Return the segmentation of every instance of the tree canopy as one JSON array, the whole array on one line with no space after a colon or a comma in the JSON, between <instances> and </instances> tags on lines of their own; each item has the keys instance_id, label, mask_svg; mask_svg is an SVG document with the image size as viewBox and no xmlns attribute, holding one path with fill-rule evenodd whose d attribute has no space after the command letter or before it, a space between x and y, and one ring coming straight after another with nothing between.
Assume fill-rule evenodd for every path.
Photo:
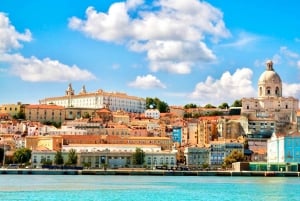
<instances>
[{"instance_id":1,"label":"tree canopy","mask_svg":"<svg viewBox=\"0 0 300 201\"><path fill-rule=\"evenodd\" d=\"M162 101L158 98L157 97L153 98L147 97L146 100L146 108L149 109L150 109L152 105L154 109L155 108L157 109L162 113L164 113L169 111L169 107L167 103L163 101Z\"/></svg>"},{"instance_id":2,"label":"tree canopy","mask_svg":"<svg viewBox=\"0 0 300 201\"><path fill-rule=\"evenodd\" d=\"M210 104L208 104L203 107L205 108L216 108L216 107Z\"/></svg>"},{"instance_id":3,"label":"tree canopy","mask_svg":"<svg viewBox=\"0 0 300 201\"><path fill-rule=\"evenodd\" d=\"M68 154L68 159L67 164L72 165L76 165L77 163L77 159L78 157L75 150L73 149L71 149Z\"/></svg>"},{"instance_id":4,"label":"tree canopy","mask_svg":"<svg viewBox=\"0 0 300 201\"><path fill-rule=\"evenodd\" d=\"M145 156L145 152L140 148L136 148L136 150L134 154L133 155L133 164L137 165L141 165L144 164L145 160L144 158Z\"/></svg>"},{"instance_id":5,"label":"tree canopy","mask_svg":"<svg viewBox=\"0 0 300 201\"><path fill-rule=\"evenodd\" d=\"M25 113L20 111L21 112L16 113L18 114L13 115L13 119L25 119Z\"/></svg>"},{"instance_id":6,"label":"tree canopy","mask_svg":"<svg viewBox=\"0 0 300 201\"><path fill-rule=\"evenodd\" d=\"M223 109L228 109L229 107L228 103L224 103L226 102L222 103L222 104L218 106L218 108Z\"/></svg>"},{"instance_id":7,"label":"tree canopy","mask_svg":"<svg viewBox=\"0 0 300 201\"><path fill-rule=\"evenodd\" d=\"M62 152L61 151L57 151L54 158L54 163L57 165L63 165L64 164L64 160L62 154Z\"/></svg>"},{"instance_id":8,"label":"tree canopy","mask_svg":"<svg viewBox=\"0 0 300 201\"><path fill-rule=\"evenodd\" d=\"M235 107L242 107L242 100L235 100L233 104L230 106Z\"/></svg>"},{"instance_id":9,"label":"tree canopy","mask_svg":"<svg viewBox=\"0 0 300 201\"><path fill-rule=\"evenodd\" d=\"M190 104L187 104L183 107L186 109L193 108L197 108L197 105L192 103L188 103Z\"/></svg>"},{"instance_id":10,"label":"tree canopy","mask_svg":"<svg viewBox=\"0 0 300 201\"><path fill-rule=\"evenodd\" d=\"M224 164L228 167L228 166L232 165L232 163L238 162L242 162L246 160L246 159L243 153L237 150L233 150L224 160Z\"/></svg>"},{"instance_id":11,"label":"tree canopy","mask_svg":"<svg viewBox=\"0 0 300 201\"><path fill-rule=\"evenodd\" d=\"M19 163L26 163L30 161L31 157L31 153L32 151L30 149L26 148L19 148L21 149L17 149L13 155L13 158L14 162Z\"/></svg>"}]
</instances>

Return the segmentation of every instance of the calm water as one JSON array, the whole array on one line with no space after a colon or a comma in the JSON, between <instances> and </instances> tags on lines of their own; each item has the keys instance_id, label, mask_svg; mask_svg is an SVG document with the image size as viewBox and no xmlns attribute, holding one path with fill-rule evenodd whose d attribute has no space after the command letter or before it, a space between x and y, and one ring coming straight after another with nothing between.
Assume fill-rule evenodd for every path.
<instances>
[{"instance_id":1,"label":"calm water","mask_svg":"<svg viewBox=\"0 0 300 201\"><path fill-rule=\"evenodd\" d=\"M274 201L285 200L300 200L300 178L286 178L282 177L278 178L264 177L226 177L178 176L96 176L70 175L0 175L0 199L4 201L9 200L37 200L35 201L50 200L73 201L78 200L82 201L87 200L91 201L102 200L114 201L131 200L147 201L174 200L179 201L212 200L216 201L221 200L236 201L241 200L245 201L252 200L270 200Z\"/></svg>"}]
</instances>

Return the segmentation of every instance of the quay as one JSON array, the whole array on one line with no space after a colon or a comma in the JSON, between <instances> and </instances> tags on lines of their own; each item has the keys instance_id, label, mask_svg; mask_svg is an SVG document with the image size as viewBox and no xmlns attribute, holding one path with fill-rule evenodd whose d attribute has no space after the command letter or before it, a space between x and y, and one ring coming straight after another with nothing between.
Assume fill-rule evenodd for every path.
<instances>
[{"instance_id":1,"label":"quay","mask_svg":"<svg viewBox=\"0 0 300 201\"><path fill-rule=\"evenodd\" d=\"M175 170L177 171L161 170L154 170L124 169L126 170L118 169L111 169L106 170L100 169L87 169L81 170L63 169L0 169L0 175L10 174L21 175L130 175L135 176L139 175L144 176L229 176L252 177L300 177L300 172L282 171L181 171Z\"/></svg>"}]
</instances>

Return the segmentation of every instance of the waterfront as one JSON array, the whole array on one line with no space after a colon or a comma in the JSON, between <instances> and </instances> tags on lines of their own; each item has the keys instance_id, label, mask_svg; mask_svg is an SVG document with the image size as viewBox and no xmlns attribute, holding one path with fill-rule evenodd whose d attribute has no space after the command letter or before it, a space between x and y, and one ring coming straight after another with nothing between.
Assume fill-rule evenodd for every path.
<instances>
[{"instance_id":1,"label":"waterfront","mask_svg":"<svg viewBox=\"0 0 300 201\"><path fill-rule=\"evenodd\" d=\"M270 200L274 201L279 200L299 200L298 191L300 184L300 179L297 177L222 177L208 176L199 177L183 176L122 176L100 175L0 175L0 194L1 200L34 200L38 201L47 200L60 200L64 201L71 200L87 200L91 201L102 200L114 200L118 201L127 200L153 200L157 201L162 200L235 200Z\"/></svg>"}]
</instances>

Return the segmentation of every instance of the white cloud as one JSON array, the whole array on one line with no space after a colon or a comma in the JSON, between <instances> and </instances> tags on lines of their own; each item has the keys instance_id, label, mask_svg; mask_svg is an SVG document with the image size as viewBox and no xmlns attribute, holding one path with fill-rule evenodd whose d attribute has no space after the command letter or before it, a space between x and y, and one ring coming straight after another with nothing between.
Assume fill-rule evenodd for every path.
<instances>
[{"instance_id":1,"label":"white cloud","mask_svg":"<svg viewBox=\"0 0 300 201\"><path fill-rule=\"evenodd\" d=\"M225 47L229 47L242 48L248 45L252 45L254 42L259 40L260 38L260 37L253 34L248 33L244 32L240 32L237 37L236 41L235 41L231 43L224 44L221 46Z\"/></svg>"},{"instance_id":2,"label":"white cloud","mask_svg":"<svg viewBox=\"0 0 300 201\"><path fill-rule=\"evenodd\" d=\"M99 13L92 7L88 7L86 11L87 20L85 21L78 19L80 18L72 17L69 21L69 28L81 31L90 37L95 39L107 41L121 41L128 35L129 27L129 16L127 15L127 11L124 3L114 3L110 8L107 14L103 13Z\"/></svg>"},{"instance_id":3,"label":"white cloud","mask_svg":"<svg viewBox=\"0 0 300 201\"><path fill-rule=\"evenodd\" d=\"M26 29L24 34L19 33L16 31L14 26L12 26L10 22L8 17L3 13L0 12L0 53L2 52L6 52L12 49L14 49L22 47L22 46L19 41L23 41L27 42L32 40L30 31Z\"/></svg>"},{"instance_id":4,"label":"white cloud","mask_svg":"<svg viewBox=\"0 0 300 201\"><path fill-rule=\"evenodd\" d=\"M25 34L18 33L15 29L11 24L8 18L4 13L0 13L0 61L5 62L11 68L6 71L0 71L3 72L10 72L14 75L19 77L25 81L37 82L50 81L63 81L82 80L95 79L94 75L86 70L83 70L76 66L77 65L70 66L63 64L56 60L52 60L48 58L41 60L35 57L26 58L19 54L14 54L10 53L11 49L21 48L22 46L20 42L23 41L28 42L32 40L30 31L26 29Z\"/></svg>"},{"instance_id":5,"label":"white cloud","mask_svg":"<svg viewBox=\"0 0 300 201\"><path fill-rule=\"evenodd\" d=\"M194 92L191 93L189 97L201 104L209 104L207 103L213 104L217 106L222 103L226 102L230 104L235 100L240 99L244 97L256 97L256 90L253 88L251 79L253 74L252 70L248 68L243 68L241 69L237 69L232 75L228 72L223 73L223 74L219 80L216 80L211 77L207 77L206 81L198 83L195 88Z\"/></svg>"},{"instance_id":6,"label":"white cloud","mask_svg":"<svg viewBox=\"0 0 300 201\"><path fill-rule=\"evenodd\" d=\"M284 55L285 57L290 58L294 58L292 59L299 58L299 54L296 53L290 50L285 46L281 46L283 47L280 47L280 53Z\"/></svg>"},{"instance_id":7,"label":"white cloud","mask_svg":"<svg viewBox=\"0 0 300 201\"><path fill-rule=\"evenodd\" d=\"M300 84L291 83L293 84L291 84L285 83L282 84L283 90L283 96L285 97L289 96L287 97L292 97L299 98L300 96Z\"/></svg>"},{"instance_id":8,"label":"white cloud","mask_svg":"<svg viewBox=\"0 0 300 201\"><path fill-rule=\"evenodd\" d=\"M144 2L144 0L127 0L126 5L126 7L128 10L136 8L138 6L143 4Z\"/></svg>"},{"instance_id":9,"label":"white cloud","mask_svg":"<svg viewBox=\"0 0 300 201\"><path fill-rule=\"evenodd\" d=\"M84 80L95 79L95 76L86 70L82 70L75 65L70 66L63 64L56 60L52 60L48 58L41 60L34 57L26 58L19 54L2 54L0 57L0 61L2 61L10 63L12 67L10 68L11 73L19 77L24 81L37 82L67 81L76 80Z\"/></svg>"},{"instance_id":10,"label":"white cloud","mask_svg":"<svg viewBox=\"0 0 300 201\"><path fill-rule=\"evenodd\" d=\"M86 13L86 19L80 19L76 17L69 18L69 28L82 32L93 39L126 44L130 50L147 53L147 58L150 63L150 67L152 71L158 71L162 70L174 73L190 73L192 66L199 62L208 62L213 61L217 58L212 51L207 47L206 43L209 37L213 43L222 38L227 38L230 34L224 25L222 12L207 3L196 0L160 0L152 2L152 5L145 5L142 9L138 9L142 6L143 0L129 0L129 1L112 4L107 13L98 12L92 7L87 8ZM134 13L135 18L131 17L130 13Z\"/></svg>"},{"instance_id":11,"label":"white cloud","mask_svg":"<svg viewBox=\"0 0 300 201\"><path fill-rule=\"evenodd\" d=\"M154 76L149 74L145 76L137 76L136 80L130 83L129 82L129 86L137 88L145 89L158 88L166 88L166 86L158 79Z\"/></svg>"}]
</instances>

